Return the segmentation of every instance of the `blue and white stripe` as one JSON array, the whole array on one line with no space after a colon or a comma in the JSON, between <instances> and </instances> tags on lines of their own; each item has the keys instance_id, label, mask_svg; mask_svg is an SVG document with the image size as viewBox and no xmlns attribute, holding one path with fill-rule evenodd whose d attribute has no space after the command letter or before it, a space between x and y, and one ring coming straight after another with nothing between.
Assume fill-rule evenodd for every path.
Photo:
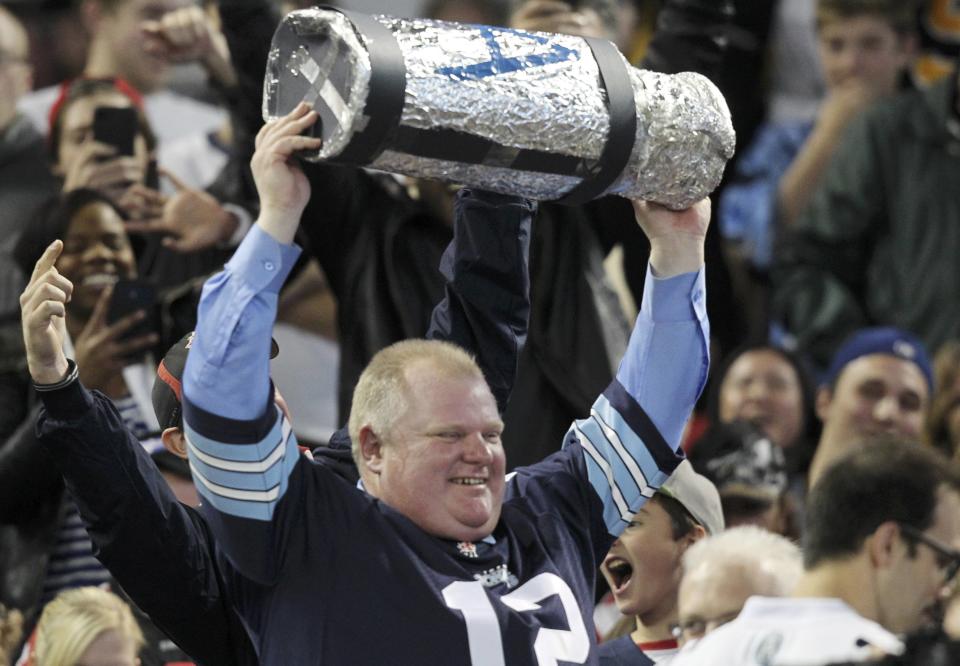
<instances>
[{"instance_id":1,"label":"blue and white stripe","mask_svg":"<svg viewBox=\"0 0 960 666\"><path fill-rule=\"evenodd\" d=\"M260 441L249 443L227 443L219 442L202 435L185 422L185 429L191 470L198 490L205 500L220 512L238 517L270 522L276 506L285 493L290 475L300 456L296 438L288 421L276 406L277 418L272 428Z\"/></svg>"},{"instance_id":2,"label":"blue and white stripe","mask_svg":"<svg viewBox=\"0 0 960 666\"><path fill-rule=\"evenodd\" d=\"M58 533L56 543L51 551L42 587L41 602L46 603L53 599L60 591L75 587L103 585L109 581L110 575L98 560L94 557L92 544L78 510L72 499L68 497L66 513L63 524Z\"/></svg>"},{"instance_id":3,"label":"blue and white stripe","mask_svg":"<svg viewBox=\"0 0 960 666\"><path fill-rule=\"evenodd\" d=\"M577 442L583 449L590 483L603 502L605 525L611 535L618 536L647 499L651 498L669 476L681 458L673 452L634 402L628 410L634 414L625 414L613 404L607 394L623 392L615 402L622 404L626 391L615 382L605 394L600 396L594 404L589 418L576 421L572 426L566 440L567 445Z\"/></svg>"}]
</instances>

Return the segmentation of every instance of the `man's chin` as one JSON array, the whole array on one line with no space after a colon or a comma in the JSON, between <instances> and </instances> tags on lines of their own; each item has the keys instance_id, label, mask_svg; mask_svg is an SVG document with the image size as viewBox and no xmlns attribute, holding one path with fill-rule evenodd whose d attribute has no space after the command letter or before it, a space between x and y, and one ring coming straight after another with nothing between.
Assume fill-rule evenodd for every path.
<instances>
[{"instance_id":1,"label":"man's chin","mask_svg":"<svg viewBox=\"0 0 960 666\"><path fill-rule=\"evenodd\" d=\"M480 540L488 536L494 531L499 516L499 512L495 515L491 512L484 516L472 516L461 519L457 521L458 525L453 530L457 535L456 540L475 541Z\"/></svg>"}]
</instances>

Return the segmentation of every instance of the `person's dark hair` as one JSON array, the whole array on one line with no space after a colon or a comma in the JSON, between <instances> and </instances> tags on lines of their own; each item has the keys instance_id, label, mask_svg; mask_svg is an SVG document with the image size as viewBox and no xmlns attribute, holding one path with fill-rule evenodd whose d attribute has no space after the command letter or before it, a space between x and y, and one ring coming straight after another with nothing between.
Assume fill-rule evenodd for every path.
<instances>
[{"instance_id":1,"label":"person's dark hair","mask_svg":"<svg viewBox=\"0 0 960 666\"><path fill-rule=\"evenodd\" d=\"M732 366L740 357L749 352L768 351L777 355L790 365L796 375L800 388L802 403L802 427L799 439L793 446L784 449L787 462L787 471L790 476L805 475L812 459L820 434L821 425L815 411L815 387L809 367L797 354L765 342L756 342L743 345L735 349L725 356L721 364L711 378L708 391L707 414L710 423L720 423L719 412L721 387Z\"/></svg>"},{"instance_id":2,"label":"person's dark hair","mask_svg":"<svg viewBox=\"0 0 960 666\"><path fill-rule=\"evenodd\" d=\"M932 525L940 488L945 486L960 493L960 476L952 463L935 450L911 441L891 439L877 439L865 443L830 466L810 492L805 511L803 544L804 564L807 570L827 561L843 558L857 553L866 539L883 523L893 521L924 531Z\"/></svg>"},{"instance_id":3,"label":"person's dark hair","mask_svg":"<svg viewBox=\"0 0 960 666\"><path fill-rule=\"evenodd\" d=\"M63 239L66 235L70 224L77 212L93 203L101 203L110 207L122 218L127 217L109 198L94 190L81 188L58 196L45 203L38 211L30 224L26 225L13 251L14 260L24 275L29 277L33 273L34 266L47 247L56 239Z\"/></svg>"},{"instance_id":4,"label":"person's dark hair","mask_svg":"<svg viewBox=\"0 0 960 666\"><path fill-rule=\"evenodd\" d=\"M657 502L666 512L670 519L673 539L678 540L690 533L699 524L686 508L677 500L669 496L659 493L654 495L651 501Z\"/></svg>"},{"instance_id":5,"label":"person's dark hair","mask_svg":"<svg viewBox=\"0 0 960 666\"><path fill-rule=\"evenodd\" d=\"M126 82L118 83L118 79L112 78L79 78L69 83L67 90L63 94L62 101L58 100L56 107L51 113L48 146L50 160L55 164L59 158L59 150L63 125L63 118L68 108L77 100L108 92L120 93L131 99L132 107L136 111L137 117L138 132L144 136L148 153L153 153L157 146L157 139L143 110L136 101L136 93Z\"/></svg>"}]
</instances>

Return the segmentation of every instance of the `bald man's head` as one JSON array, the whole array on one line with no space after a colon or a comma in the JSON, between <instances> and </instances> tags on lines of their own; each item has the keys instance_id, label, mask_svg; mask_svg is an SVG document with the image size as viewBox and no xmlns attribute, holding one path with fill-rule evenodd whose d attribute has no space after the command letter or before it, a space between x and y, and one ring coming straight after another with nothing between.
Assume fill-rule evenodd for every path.
<instances>
[{"instance_id":1,"label":"bald man's head","mask_svg":"<svg viewBox=\"0 0 960 666\"><path fill-rule=\"evenodd\" d=\"M26 30L16 17L8 10L0 6L0 133L8 126L15 116L17 101L31 89L31 69L29 63L29 43Z\"/></svg>"}]
</instances>

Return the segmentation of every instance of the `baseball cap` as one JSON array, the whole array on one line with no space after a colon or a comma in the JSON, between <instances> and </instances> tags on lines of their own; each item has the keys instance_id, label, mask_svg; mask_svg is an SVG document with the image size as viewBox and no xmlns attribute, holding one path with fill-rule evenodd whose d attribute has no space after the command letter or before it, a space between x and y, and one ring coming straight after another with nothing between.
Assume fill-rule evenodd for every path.
<instances>
[{"instance_id":1,"label":"baseball cap","mask_svg":"<svg viewBox=\"0 0 960 666\"><path fill-rule=\"evenodd\" d=\"M171 347L159 364L151 395L154 409L161 431L171 427L182 428L182 413L181 409L182 393L182 376L188 354L194 339L195 332L191 331ZM270 358L274 358L279 353L279 348L275 340L271 339L271 349Z\"/></svg>"},{"instance_id":2,"label":"baseball cap","mask_svg":"<svg viewBox=\"0 0 960 666\"><path fill-rule=\"evenodd\" d=\"M757 426L745 421L714 424L697 443L690 455L692 465L707 477L716 487L721 497L742 497L764 503L771 503L778 500L788 489L788 480L785 455L782 449L771 441Z\"/></svg>"},{"instance_id":3,"label":"baseball cap","mask_svg":"<svg viewBox=\"0 0 960 666\"><path fill-rule=\"evenodd\" d=\"M914 363L924 376L931 391L933 387L933 374L931 362L923 343L911 333L894 327L875 327L860 329L849 336L834 355L824 379L824 384L833 385L846 365L860 357L872 354L887 354Z\"/></svg>"},{"instance_id":4,"label":"baseball cap","mask_svg":"<svg viewBox=\"0 0 960 666\"><path fill-rule=\"evenodd\" d=\"M710 480L695 471L689 460L683 460L661 487L658 492L679 502L704 529L710 536L722 531L725 525L720 497L716 487Z\"/></svg>"}]
</instances>

